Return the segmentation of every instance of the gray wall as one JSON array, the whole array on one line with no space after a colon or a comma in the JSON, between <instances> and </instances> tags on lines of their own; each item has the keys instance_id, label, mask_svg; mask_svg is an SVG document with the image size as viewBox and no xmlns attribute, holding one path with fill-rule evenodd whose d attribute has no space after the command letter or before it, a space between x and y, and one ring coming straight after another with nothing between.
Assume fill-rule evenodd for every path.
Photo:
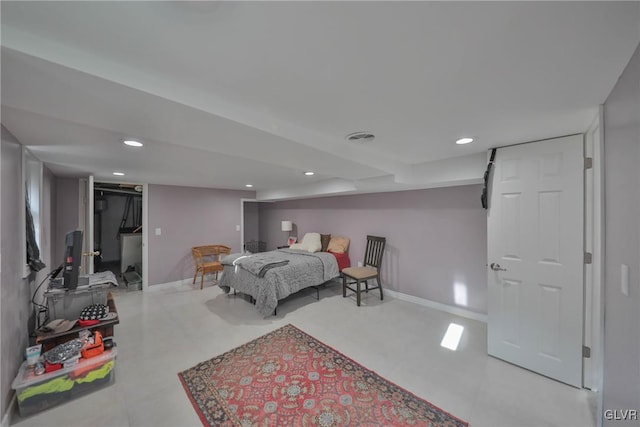
<instances>
[{"instance_id":1,"label":"gray wall","mask_svg":"<svg viewBox=\"0 0 640 427\"><path fill-rule=\"evenodd\" d=\"M2 126L1 159L1 210L1 244L2 262L0 292L1 316L1 325L0 343L1 356L1 414L4 415L11 397L11 383L23 359L23 352L28 343L28 335L27 326L30 310L29 306L30 290L28 281L22 278L23 257L21 251L23 247L21 229L22 225L21 218L24 207L21 191L22 174L21 170L22 160L22 146Z\"/></svg>"},{"instance_id":2,"label":"gray wall","mask_svg":"<svg viewBox=\"0 0 640 427\"><path fill-rule=\"evenodd\" d=\"M240 234L235 227L240 224L240 198L255 198L255 191L235 191L160 185L149 185L149 285L166 283L192 277L193 273L193 262L190 250L192 246L217 243L228 244L236 251L240 251ZM57 188L56 215L58 219L56 230L56 235L60 253L55 259L62 259L64 248L59 246L63 244L65 233L78 227L78 179L63 179L57 178ZM109 201L109 211L118 218L118 225L123 211L117 197ZM162 233L159 237L155 235L155 228L161 228ZM114 254L110 252L106 255L110 257Z\"/></svg>"},{"instance_id":3,"label":"gray wall","mask_svg":"<svg viewBox=\"0 0 640 427\"><path fill-rule=\"evenodd\" d=\"M42 221L41 258L47 266L36 275L32 275L27 279L22 279L23 267L23 254L24 246L22 230L22 219L25 204L22 195L22 146L2 125L1 160L1 223L0 234L2 258L0 290L0 365L0 417L5 415L12 393L11 384L24 358L24 349L29 345L29 318L32 311L30 301L35 283L39 283L50 270L53 242L51 230L55 219L52 208L55 198L55 182L50 171L44 168L42 192L43 214Z\"/></svg>"},{"instance_id":4,"label":"gray wall","mask_svg":"<svg viewBox=\"0 0 640 427\"><path fill-rule=\"evenodd\" d=\"M640 246L640 49L640 45L606 101L604 110L605 186L605 336L604 351L604 410L640 409ZM630 295L626 296L621 293L621 263L630 267ZM606 426L638 425L638 421L605 421Z\"/></svg>"},{"instance_id":5,"label":"gray wall","mask_svg":"<svg viewBox=\"0 0 640 427\"><path fill-rule=\"evenodd\" d=\"M295 225L291 234L301 239L306 232L315 232L346 236L352 240L349 253L353 266L363 258L367 234L387 237L387 242L382 271L384 286L406 294L482 313L487 313L486 254L486 213L480 205L481 185L466 186L421 190L321 198L260 204L260 239L266 241L269 250L286 243L287 233L281 231L280 224L281 220L292 220ZM458 288L466 288L466 299L459 294L456 302L454 286L457 282Z\"/></svg>"},{"instance_id":6,"label":"gray wall","mask_svg":"<svg viewBox=\"0 0 640 427\"><path fill-rule=\"evenodd\" d=\"M240 232L235 229L240 223L241 198L255 198L255 193L251 191L237 191L161 185L148 185L149 217L148 225L149 235L149 285L171 282L193 277L194 265L190 247L209 244L224 244L230 246L233 251L240 251ZM155 228L161 228L161 236L155 235Z\"/></svg>"}]
</instances>

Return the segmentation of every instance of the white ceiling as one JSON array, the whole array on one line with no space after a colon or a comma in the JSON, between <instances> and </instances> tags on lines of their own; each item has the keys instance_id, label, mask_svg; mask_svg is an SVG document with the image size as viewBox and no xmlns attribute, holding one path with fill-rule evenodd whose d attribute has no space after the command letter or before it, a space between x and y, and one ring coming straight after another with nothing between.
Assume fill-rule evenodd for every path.
<instances>
[{"instance_id":1,"label":"white ceiling","mask_svg":"<svg viewBox=\"0 0 640 427\"><path fill-rule=\"evenodd\" d=\"M112 171L124 171L126 181L238 189L251 182L260 199L422 188L480 181L487 148L586 131L640 42L640 2L100 2L1 2L2 124L59 176L95 175L97 180L113 180ZM376 140L365 145L345 142L345 134L364 130L376 133ZM145 148L135 150L120 143L127 136L145 141ZM478 141L466 146L454 145L456 138L471 135ZM304 170L316 171L316 177L304 177Z\"/></svg>"}]
</instances>

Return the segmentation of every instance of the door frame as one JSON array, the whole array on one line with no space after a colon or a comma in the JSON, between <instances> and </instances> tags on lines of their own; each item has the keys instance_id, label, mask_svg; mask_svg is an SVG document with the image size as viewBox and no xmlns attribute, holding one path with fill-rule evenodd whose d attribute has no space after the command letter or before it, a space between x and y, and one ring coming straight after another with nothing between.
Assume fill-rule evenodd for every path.
<instances>
[{"instance_id":1,"label":"door frame","mask_svg":"<svg viewBox=\"0 0 640 427\"><path fill-rule=\"evenodd\" d=\"M583 314L583 345L589 347L591 352L591 358L583 358L582 387L592 390L597 394L598 408L598 413L602 413L603 403L602 389L603 377L604 319L604 297L603 293L604 273L604 244L605 234L604 221L605 217L604 212L604 106L600 104L598 113L584 135L584 157L592 157L592 168L584 171L584 247L584 251L592 253L592 265L584 264L585 269L583 275L584 285ZM518 145L544 141L544 140L498 146L497 149ZM598 427L602 427L602 419L598 418ZM490 149L487 153L487 162L490 157Z\"/></svg>"},{"instance_id":2,"label":"door frame","mask_svg":"<svg viewBox=\"0 0 640 427\"><path fill-rule=\"evenodd\" d=\"M254 198L241 198L240 201L241 206L240 207L240 251L244 253L244 247L245 241L244 236L245 230L244 223L244 203L247 202L253 202L257 204L258 200Z\"/></svg>"},{"instance_id":3,"label":"door frame","mask_svg":"<svg viewBox=\"0 0 640 427\"><path fill-rule=\"evenodd\" d=\"M142 291L148 290L149 286L149 255L148 251L149 245L149 231L148 227L149 221L149 206L148 183L143 183L142 204L142 276Z\"/></svg>"},{"instance_id":4,"label":"door frame","mask_svg":"<svg viewBox=\"0 0 640 427\"><path fill-rule=\"evenodd\" d=\"M83 252L93 252L93 232L94 222L93 218L94 206L94 175L80 178L78 189L79 193L78 204L78 229L83 230ZM93 262L89 260L90 256L82 255L81 268L82 274L94 274L94 269Z\"/></svg>"},{"instance_id":5,"label":"door frame","mask_svg":"<svg viewBox=\"0 0 640 427\"><path fill-rule=\"evenodd\" d=\"M585 251L592 253L592 265L585 264L585 310L584 345L591 348L591 358L585 358L583 366L583 387L591 390L597 394L598 413L602 414L603 402L602 390L603 382L604 317L604 246L605 230L604 221L605 217L604 208L604 106L600 104L598 113L585 135L585 156L593 158L592 169L585 171L585 247ZM598 417L597 425L602 426L602 417Z\"/></svg>"},{"instance_id":6,"label":"door frame","mask_svg":"<svg viewBox=\"0 0 640 427\"><path fill-rule=\"evenodd\" d=\"M147 226L149 222L148 203L148 183L125 182L128 184L142 185L143 189L142 194L142 291L148 290L149 284L149 279L148 275L149 269L149 256L148 249L149 231ZM89 194L93 194L94 190L93 187L96 181L95 179L84 178L80 178L79 191L79 228L84 230L88 220L87 216L88 212L85 199L87 192L87 186L91 185L91 190ZM98 180L101 182L115 184L126 183L122 181L102 180ZM92 197L90 201L91 207L92 214L94 210Z\"/></svg>"}]
</instances>

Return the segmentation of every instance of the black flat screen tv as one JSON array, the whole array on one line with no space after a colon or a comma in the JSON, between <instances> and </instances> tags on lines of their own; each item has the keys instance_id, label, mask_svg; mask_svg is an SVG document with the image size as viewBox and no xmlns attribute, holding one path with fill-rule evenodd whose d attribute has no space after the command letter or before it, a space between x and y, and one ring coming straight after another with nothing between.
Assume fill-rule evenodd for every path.
<instances>
[{"instance_id":1,"label":"black flat screen tv","mask_svg":"<svg viewBox=\"0 0 640 427\"><path fill-rule=\"evenodd\" d=\"M63 264L63 287L72 290L76 289L78 282L79 271L81 263L83 236L83 232L80 230L76 230L67 233L65 239L65 256Z\"/></svg>"}]
</instances>

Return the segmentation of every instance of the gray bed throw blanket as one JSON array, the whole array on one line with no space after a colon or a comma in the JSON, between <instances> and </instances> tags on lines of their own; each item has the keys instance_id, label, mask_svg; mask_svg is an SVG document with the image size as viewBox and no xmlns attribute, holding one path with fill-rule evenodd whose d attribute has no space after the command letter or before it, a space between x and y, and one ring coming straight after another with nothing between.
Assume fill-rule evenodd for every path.
<instances>
[{"instance_id":1,"label":"gray bed throw blanket","mask_svg":"<svg viewBox=\"0 0 640 427\"><path fill-rule=\"evenodd\" d=\"M256 275L261 278L265 275L267 271L273 268L280 267L288 264L289 260L276 252L262 252L264 253L259 253L241 256L235 259L234 264Z\"/></svg>"},{"instance_id":2,"label":"gray bed throw blanket","mask_svg":"<svg viewBox=\"0 0 640 427\"><path fill-rule=\"evenodd\" d=\"M271 315L277 306L279 300L310 286L317 286L339 276L339 272L336 259L332 254L324 252L312 253L304 251L287 249L257 254L247 254L237 253L228 255L221 260L224 270L219 285L223 291L228 293L232 288L251 296L256 300L256 307L261 314L265 316Z\"/></svg>"}]
</instances>

